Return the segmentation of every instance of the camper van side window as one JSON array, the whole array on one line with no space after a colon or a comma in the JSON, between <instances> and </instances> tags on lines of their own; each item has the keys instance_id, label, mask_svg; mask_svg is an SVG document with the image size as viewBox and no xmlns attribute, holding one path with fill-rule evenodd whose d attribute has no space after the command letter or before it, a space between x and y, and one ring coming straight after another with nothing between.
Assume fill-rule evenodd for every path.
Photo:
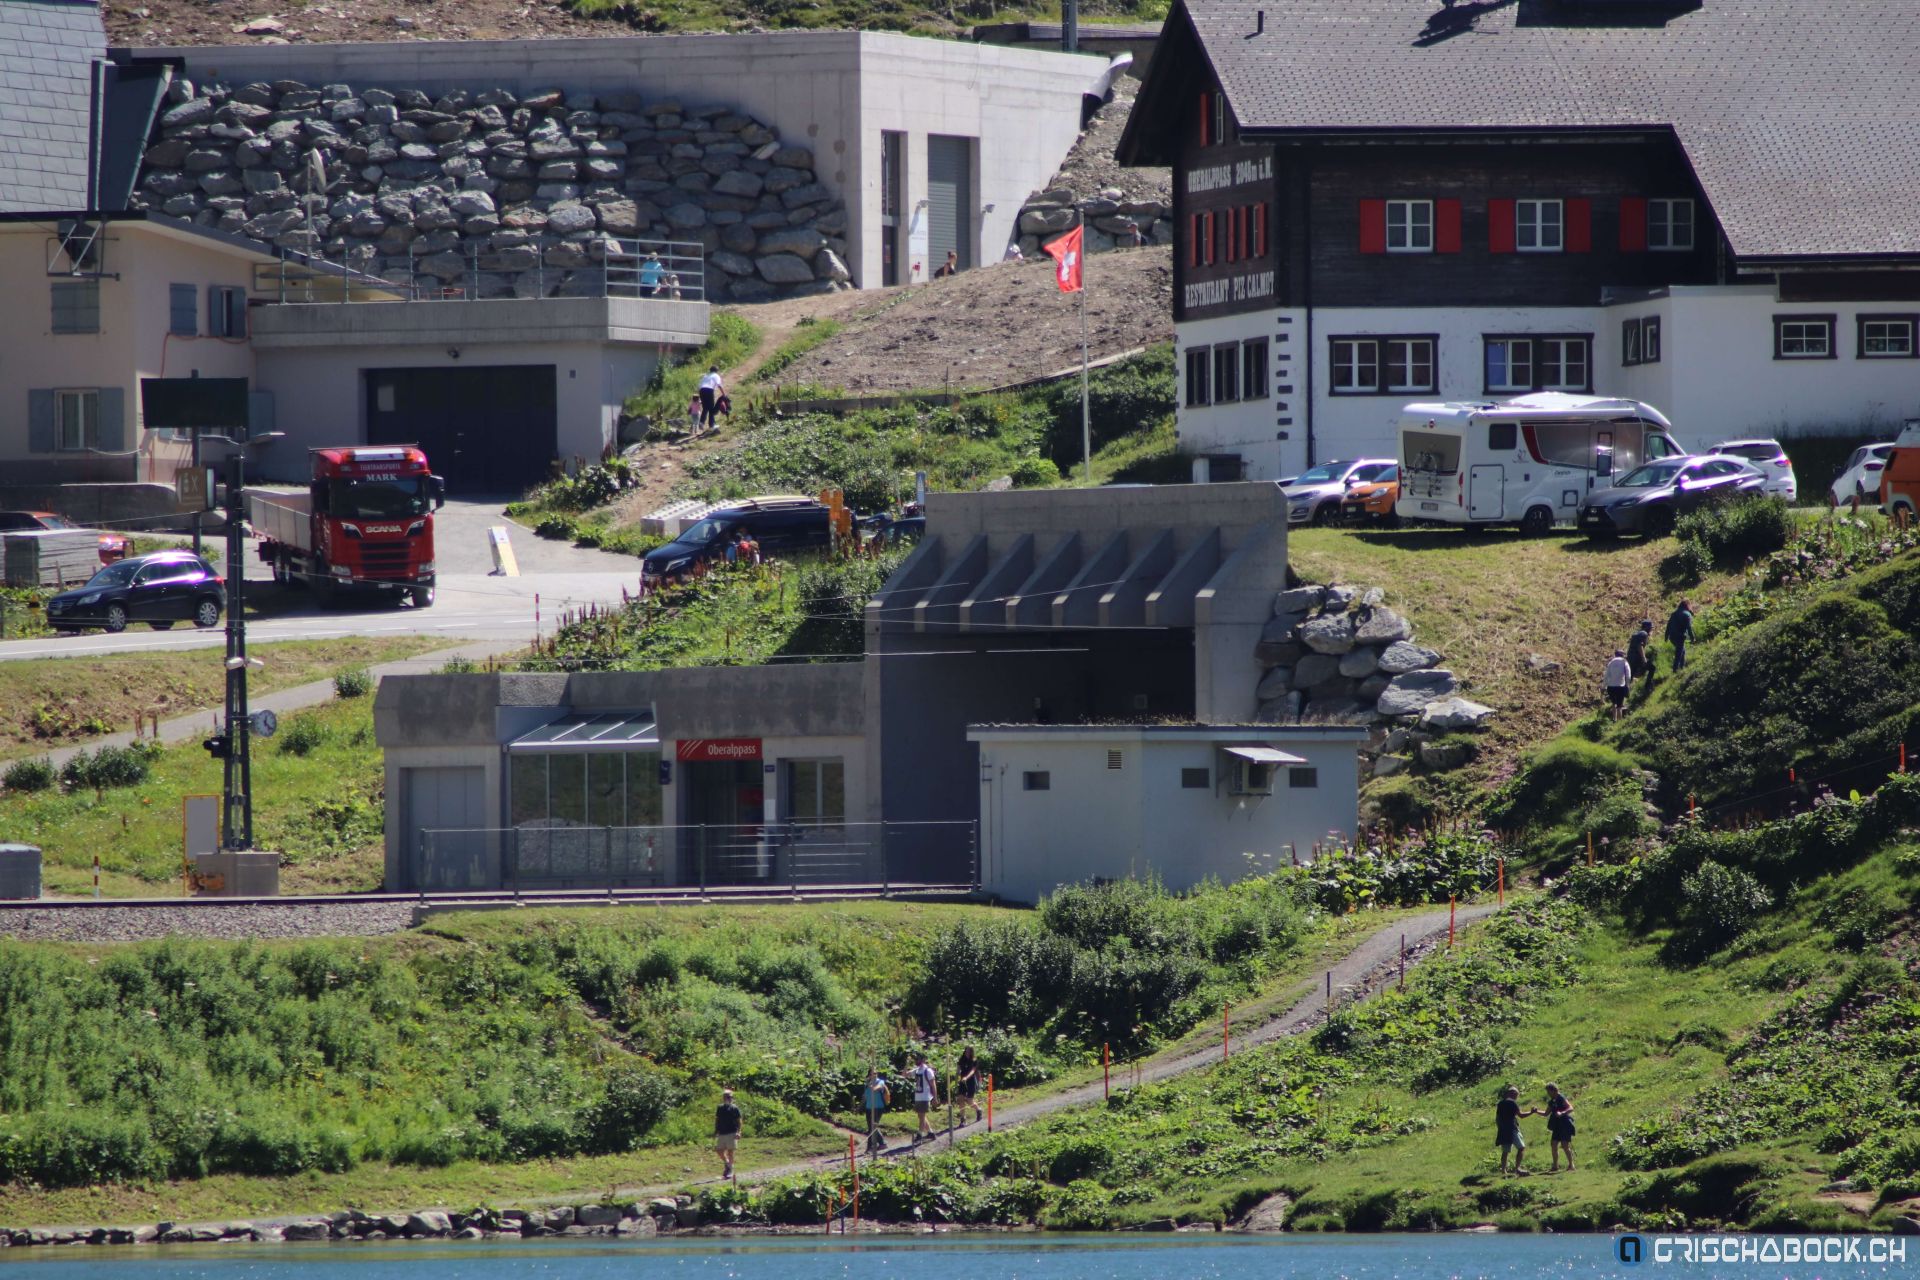
<instances>
[{"instance_id":1,"label":"camper van side window","mask_svg":"<svg viewBox=\"0 0 1920 1280\"><path fill-rule=\"evenodd\" d=\"M1488 447L1490 451L1499 452L1511 451L1517 449L1517 424L1509 421L1497 421L1488 423Z\"/></svg>"}]
</instances>

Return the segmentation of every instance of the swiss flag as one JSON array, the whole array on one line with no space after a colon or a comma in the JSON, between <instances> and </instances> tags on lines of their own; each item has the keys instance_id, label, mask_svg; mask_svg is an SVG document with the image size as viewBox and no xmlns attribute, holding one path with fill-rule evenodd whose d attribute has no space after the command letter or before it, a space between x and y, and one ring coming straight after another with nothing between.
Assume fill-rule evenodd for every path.
<instances>
[{"instance_id":1,"label":"swiss flag","mask_svg":"<svg viewBox=\"0 0 1920 1280\"><path fill-rule=\"evenodd\" d=\"M1074 292L1083 289L1082 272L1083 228L1076 228L1043 246L1043 252L1056 260L1056 279L1061 292Z\"/></svg>"}]
</instances>

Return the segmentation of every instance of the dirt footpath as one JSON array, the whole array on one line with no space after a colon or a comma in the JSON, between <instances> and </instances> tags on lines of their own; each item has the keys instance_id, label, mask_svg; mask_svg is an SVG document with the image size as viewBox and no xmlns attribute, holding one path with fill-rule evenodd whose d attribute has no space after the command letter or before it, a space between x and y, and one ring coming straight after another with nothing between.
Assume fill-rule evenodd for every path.
<instances>
[{"instance_id":1,"label":"dirt footpath","mask_svg":"<svg viewBox=\"0 0 1920 1280\"><path fill-rule=\"evenodd\" d=\"M997 263L908 288L838 297L873 298L873 304L839 317L844 327L836 336L782 371L777 385L810 383L854 394L925 389L996 387L1078 368L1082 349L1078 296L1057 290L1051 259L1016 263ZM1092 255L1086 266L1088 347L1094 359L1171 339L1171 248L1160 246ZM791 332L790 302L737 308L747 318L773 332Z\"/></svg>"}]
</instances>

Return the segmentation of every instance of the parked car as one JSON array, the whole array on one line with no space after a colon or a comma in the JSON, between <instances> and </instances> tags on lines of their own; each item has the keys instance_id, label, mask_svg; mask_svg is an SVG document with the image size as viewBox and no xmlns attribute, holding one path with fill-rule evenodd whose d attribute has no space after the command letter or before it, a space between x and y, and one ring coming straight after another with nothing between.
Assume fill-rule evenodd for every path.
<instances>
[{"instance_id":1,"label":"parked car","mask_svg":"<svg viewBox=\"0 0 1920 1280\"><path fill-rule=\"evenodd\" d=\"M1829 488L1829 505L1835 507L1847 504L1857 497L1865 504L1878 504L1882 474L1895 445L1891 442L1862 446L1850 456Z\"/></svg>"},{"instance_id":2,"label":"parked car","mask_svg":"<svg viewBox=\"0 0 1920 1280\"><path fill-rule=\"evenodd\" d=\"M643 559L643 574L651 579L680 577L691 572L699 564L724 558L726 546L736 541L743 530L768 554L790 554L797 551L827 548L831 543L831 512L814 498L799 496L770 496L732 503L714 510L670 542L651 551Z\"/></svg>"},{"instance_id":3,"label":"parked car","mask_svg":"<svg viewBox=\"0 0 1920 1280\"><path fill-rule=\"evenodd\" d=\"M209 628L220 624L226 605L224 586L212 565L190 551L175 550L128 558L103 568L83 586L54 595L46 604L46 623L55 630L103 629L118 633L134 622L146 622L163 631L180 621L191 621L196 627Z\"/></svg>"},{"instance_id":4,"label":"parked car","mask_svg":"<svg viewBox=\"0 0 1920 1280\"><path fill-rule=\"evenodd\" d=\"M1328 524L1338 519L1348 489L1354 483L1373 480L1388 471L1398 469L1395 459L1372 458L1329 461L1279 483L1289 502L1289 524Z\"/></svg>"},{"instance_id":5,"label":"parked car","mask_svg":"<svg viewBox=\"0 0 1920 1280\"><path fill-rule=\"evenodd\" d=\"M1757 468L1766 478L1765 493L1780 497L1790 504L1798 501L1797 478L1790 461L1779 441L1769 438L1729 439L1712 445L1704 453L1737 457Z\"/></svg>"},{"instance_id":6,"label":"parked car","mask_svg":"<svg viewBox=\"0 0 1920 1280\"><path fill-rule=\"evenodd\" d=\"M1764 492L1765 476L1743 459L1717 455L1701 455L1662 460L1642 465L1621 478L1614 486L1590 492L1579 507L1577 527L1589 536L1606 537L1637 532L1653 538L1670 534L1678 517L1711 502L1731 500L1741 495L1760 495Z\"/></svg>"},{"instance_id":7,"label":"parked car","mask_svg":"<svg viewBox=\"0 0 1920 1280\"><path fill-rule=\"evenodd\" d=\"M0 532L43 530L52 531L80 531L82 527L57 514L38 511L0 511ZM108 532L98 532L98 557L104 566L126 558L129 548L128 539L121 535Z\"/></svg>"},{"instance_id":8,"label":"parked car","mask_svg":"<svg viewBox=\"0 0 1920 1280\"><path fill-rule=\"evenodd\" d=\"M894 516L885 512L863 519L859 524L860 534L863 541L882 543L889 546L918 541L925 534L926 520L925 515L908 515Z\"/></svg>"},{"instance_id":9,"label":"parked car","mask_svg":"<svg viewBox=\"0 0 1920 1280\"><path fill-rule=\"evenodd\" d=\"M1894 442L1879 476L1879 492L1869 494L1867 499L1877 498L1882 511L1910 524L1920 512L1920 424L1907 426Z\"/></svg>"},{"instance_id":10,"label":"parked car","mask_svg":"<svg viewBox=\"0 0 1920 1280\"><path fill-rule=\"evenodd\" d=\"M1349 485L1339 513L1344 523L1374 525L1391 528L1400 524L1396 506L1400 493L1399 467L1396 463L1374 479L1354 481Z\"/></svg>"}]
</instances>

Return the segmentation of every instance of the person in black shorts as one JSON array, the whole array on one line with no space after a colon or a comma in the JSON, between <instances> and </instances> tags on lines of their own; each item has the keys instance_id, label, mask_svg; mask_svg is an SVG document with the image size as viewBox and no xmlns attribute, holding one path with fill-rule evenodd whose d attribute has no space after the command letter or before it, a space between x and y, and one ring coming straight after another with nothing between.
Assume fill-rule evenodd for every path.
<instances>
[{"instance_id":1,"label":"person in black shorts","mask_svg":"<svg viewBox=\"0 0 1920 1280\"><path fill-rule=\"evenodd\" d=\"M1513 1171L1517 1174L1523 1172L1522 1165L1526 1145L1518 1124L1519 1118L1542 1114L1534 1109L1522 1110L1518 1102L1519 1092L1517 1087L1507 1086L1496 1106L1496 1144L1501 1150L1500 1173L1506 1173L1509 1154L1513 1157Z\"/></svg>"},{"instance_id":2,"label":"person in black shorts","mask_svg":"<svg viewBox=\"0 0 1920 1280\"><path fill-rule=\"evenodd\" d=\"M1575 1132L1572 1104L1553 1083L1545 1085L1547 1094L1546 1115L1553 1163L1550 1171L1558 1171L1560 1154L1564 1149L1569 1172L1574 1169L1572 1142Z\"/></svg>"},{"instance_id":3,"label":"person in black shorts","mask_svg":"<svg viewBox=\"0 0 1920 1280\"><path fill-rule=\"evenodd\" d=\"M983 1114L977 1102L977 1095L980 1077L975 1051L971 1045L966 1045L963 1049L957 1065L956 1076L962 1099L962 1109L970 1106L974 1109L976 1121L980 1120Z\"/></svg>"}]
</instances>

